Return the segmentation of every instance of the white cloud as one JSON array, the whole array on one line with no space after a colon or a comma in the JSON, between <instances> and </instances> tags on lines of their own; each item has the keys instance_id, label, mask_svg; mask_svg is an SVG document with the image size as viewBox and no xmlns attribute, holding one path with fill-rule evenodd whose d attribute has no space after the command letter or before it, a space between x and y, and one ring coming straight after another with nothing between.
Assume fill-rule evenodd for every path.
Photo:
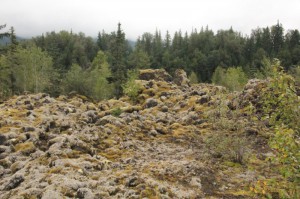
<instances>
[{"instance_id":1,"label":"white cloud","mask_svg":"<svg viewBox=\"0 0 300 199\"><path fill-rule=\"evenodd\" d=\"M5 23L9 26L14 26L18 35L25 36L39 35L47 31L72 30L75 32L81 31L91 36L96 36L98 31L104 29L108 32L114 31L117 27L117 23L121 22L126 35L130 38L135 38L145 32L154 32L156 28L164 32L167 30L173 32L179 29L190 32L192 28L200 28L207 25L214 30L222 29L226 29L231 26L236 30L244 33L249 34L251 30L258 26L263 27L273 25L279 20L286 29L300 29L300 12L298 11L300 7L300 0L294 0L285 1L279 0L173 0L88 0L1 0L0 7L0 25Z\"/></svg>"}]
</instances>

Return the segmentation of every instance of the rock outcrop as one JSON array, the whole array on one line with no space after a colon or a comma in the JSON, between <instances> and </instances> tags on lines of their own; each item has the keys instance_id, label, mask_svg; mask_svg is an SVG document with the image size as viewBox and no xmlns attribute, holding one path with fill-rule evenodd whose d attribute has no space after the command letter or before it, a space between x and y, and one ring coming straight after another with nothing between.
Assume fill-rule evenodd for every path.
<instances>
[{"instance_id":1,"label":"rock outcrop","mask_svg":"<svg viewBox=\"0 0 300 199\"><path fill-rule=\"evenodd\" d=\"M218 99L218 94L226 92L225 88L206 84L190 85L184 71L180 70L176 72L175 84L170 75L163 70L142 70L138 81L143 88L139 97L139 104L132 104L128 98L124 97L119 100L114 99L93 103L76 95L71 97L61 96L57 98L53 98L46 94L30 94L13 97L0 105L0 198L4 199L13 198L84 198L88 199L97 198L248 198L240 190L250 181L259 175L244 168L230 168L220 167L215 162L219 160L210 157L210 149L204 138L213 133L213 126L206 114L210 110L215 106ZM246 100L255 100L251 85L246 89L249 96L243 95Z\"/></svg>"}]
</instances>

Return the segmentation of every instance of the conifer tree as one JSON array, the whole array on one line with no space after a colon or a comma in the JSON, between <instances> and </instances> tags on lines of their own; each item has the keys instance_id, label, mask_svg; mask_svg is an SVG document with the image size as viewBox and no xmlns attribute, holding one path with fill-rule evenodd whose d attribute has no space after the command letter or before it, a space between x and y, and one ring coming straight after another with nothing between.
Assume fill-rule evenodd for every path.
<instances>
[{"instance_id":1,"label":"conifer tree","mask_svg":"<svg viewBox=\"0 0 300 199\"><path fill-rule=\"evenodd\" d=\"M111 68L113 75L113 80L115 84L115 93L116 97L120 97L122 93L122 88L121 86L124 82L126 78L126 71L127 71L125 63L126 48L125 39L125 34L122 30L121 27L121 23L119 23L117 32L114 36L114 41L112 44L110 52L111 54L112 63Z\"/></svg>"}]
</instances>

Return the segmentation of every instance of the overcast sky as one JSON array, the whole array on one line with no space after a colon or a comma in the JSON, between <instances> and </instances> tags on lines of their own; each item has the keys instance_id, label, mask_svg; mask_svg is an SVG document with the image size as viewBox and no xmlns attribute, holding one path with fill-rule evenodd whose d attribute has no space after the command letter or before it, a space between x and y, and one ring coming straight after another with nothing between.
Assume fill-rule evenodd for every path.
<instances>
[{"instance_id":1,"label":"overcast sky","mask_svg":"<svg viewBox=\"0 0 300 199\"><path fill-rule=\"evenodd\" d=\"M285 29L300 29L300 0L192 0L0 0L0 24L7 24L8 28L13 25L18 36L28 37L39 35L46 32L65 30L73 30L73 32L83 32L89 36L96 36L98 32L104 30L109 33L116 30L118 21L122 23L122 29L126 32L126 38L135 39L144 32L155 32L156 29L161 30L163 35L167 29L172 33L180 29L184 32L186 31L191 32L192 28L200 28L207 25L215 31L221 29L227 29L232 26L234 30L240 31L245 34L249 34L252 29L274 25L278 19Z\"/></svg>"}]
</instances>

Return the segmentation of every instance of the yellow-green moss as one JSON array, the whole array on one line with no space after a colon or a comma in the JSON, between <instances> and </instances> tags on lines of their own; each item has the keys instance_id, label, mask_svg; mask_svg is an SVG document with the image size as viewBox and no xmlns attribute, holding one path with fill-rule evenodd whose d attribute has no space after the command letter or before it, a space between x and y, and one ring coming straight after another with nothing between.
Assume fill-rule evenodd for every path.
<instances>
[{"instance_id":1,"label":"yellow-green moss","mask_svg":"<svg viewBox=\"0 0 300 199\"><path fill-rule=\"evenodd\" d=\"M48 170L48 174L57 174L62 173L63 168L61 167L54 167Z\"/></svg>"},{"instance_id":2,"label":"yellow-green moss","mask_svg":"<svg viewBox=\"0 0 300 199\"><path fill-rule=\"evenodd\" d=\"M140 195L142 199L143 198L156 199L160 198L157 196L157 195L155 190L151 188L147 187L146 189L142 191Z\"/></svg>"},{"instance_id":3,"label":"yellow-green moss","mask_svg":"<svg viewBox=\"0 0 300 199\"><path fill-rule=\"evenodd\" d=\"M34 146L33 142L26 142L24 143L20 143L18 144L14 147L16 152L20 152L27 155L34 152L36 149L35 144Z\"/></svg>"}]
</instances>

